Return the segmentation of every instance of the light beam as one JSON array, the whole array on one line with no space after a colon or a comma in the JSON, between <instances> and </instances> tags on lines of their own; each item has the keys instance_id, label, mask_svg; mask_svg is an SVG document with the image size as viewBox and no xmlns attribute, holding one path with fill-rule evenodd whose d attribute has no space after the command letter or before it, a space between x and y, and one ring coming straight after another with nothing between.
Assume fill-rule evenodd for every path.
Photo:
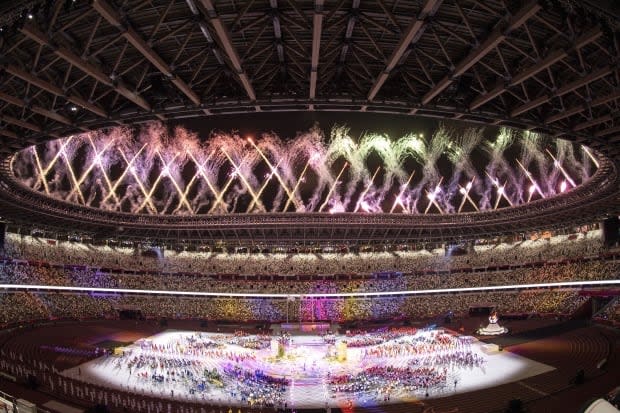
<instances>
[{"instance_id":1,"label":"light beam","mask_svg":"<svg viewBox=\"0 0 620 413\"><path fill-rule=\"evenodd\" d=\"M256 149L262 158L272 170L274 170L276 177L280 184L287 194L290 200L293 196L293 195L286 185L281 177L277 171L277 169L273 167L272 163L269 160L255 143L252 139L248 138L248 142ZM294 197L292 202L293 202L296 208L299 209L298 201Z\"/></svg>"},{"instance_id":2,"label":"light beam","mask_svg":"<svg viewBox=\"0 0 620 413\"><path fill-rule=\"evenodd\" d=\"M336 186L339 182L339 180L344 171L347 167L349 162L345 162L345 163L334 181L334 182L331 187L324 202L319 209L318 212L321 212L328 203L334 190Z\"/></svg>"},{"instance_id":3,"label":"light beam","mask_svg":"<svg viewBox=\"0 0 620 413\"><path fill-rule=\"evenodd\" d=\"M115 191L128 173L131 172L137 181L139 186L142 190L144 196L146 196L146 191L143 186L140 180L137 178L135 173L132 169L133 164L138 158L142 151L146 148L147 144L144 144L134 155L131 160L127 160L126 156L123 151L119 148L117 149L123 158L126 164L126 167L121 175L114 184L110 193L103 199L101 203L103 204L114 194L116 195Z\"/></svg>"},{"instance_id":4,"label":"light beam","mask_svg":"<svg viewBox=\"0 0 620 413\"><path fill-rule=\"evenodd\" d=\"M266 210L260 199L258 199L256 194L247 180L241 172L240 167L235 164L235 163L225 150L223 147L219 149L224 153L228 160L235 169L234 169L242 182L243 182L247 189L258 206L264 211Z\"/></svg>"},{"instance_id":5,"label":"light beam","mask_svg":"<svg viewBox=\"0 0 620 413\"><path fill-rule=\"evenodd\" d=\"M550 155L554 162L554 166L556 166L560 171L568 182L570 183L572 187L576 187L576 184L568 174L560 163L549 150L550 149L546 149L546 152Z\"/></svg>"},{"instance_id":6,"label":"light beam","mask_svg":"<svg viewBox=\"0 0 620 413\"><path fill-rule=\"evenodd\" d=\"M518 159L516 159L517 162L521 169L524 171L525 175L538 193L539 193L542 198L546 198L545 197L540 188L533 178L532 174L526 169ZM531 192L528 201L528 203L532 196Z\"/></svg>"},{"instance_id":7,"label":"light beam","mask_svg":"<svg viewBox=\"0 0 620 413\"><path fill-rule=\"evenodd\" d=\"M303 178L310 164L312 157L309 157L300 175L297 180L296 184L291 192L291 196L288 197L287 201L283 210L283 212L286 212Z\"/></svg>"},{"instance_id":8,"label":"light beam","mask_svg":"<svg viewBox=\"0 0 620 413\"><path fill-rule=\"evenodd\" d=\"M360 205L364 200L365 195L367 194L374 181L375 178L381 168L379 165L375 171L371 179L366 187L364 191L360 196L360 197L357 202L354 212L358 212Z\"/></svg>"},{"instance_id":9,"label":"light beam","mask_svg":"<svg viewBox=\"0 0 620 413\"><path fill-rule=\"evenodd\" d=\"M400 204L404 211L406 211L406 208L402 201L402 197L407 189L411 181L415 174L415 170L413 170L408 179L405 185L401 187L400 191L393 204L390 210L390 213L394 213L393 212L397 204Z\"/></svg>"},{"instance_id":10,"label":"light beam","mask_svg":"<svg viewBox=\"0 0 620 413\"><path fill-rule=\"evenodd\" d=\"M276 169L274 169L269 175L269 176L265 181L257 193L257 198L261 199L260 198L263 192L273 177ZM252 208L256 203L254 199L248 207L246 211L246 213L250 212ZM280 160L276 166L275 167L275 168L279 167L280 164L282 160Z\"/></svg>"}]
</instances>

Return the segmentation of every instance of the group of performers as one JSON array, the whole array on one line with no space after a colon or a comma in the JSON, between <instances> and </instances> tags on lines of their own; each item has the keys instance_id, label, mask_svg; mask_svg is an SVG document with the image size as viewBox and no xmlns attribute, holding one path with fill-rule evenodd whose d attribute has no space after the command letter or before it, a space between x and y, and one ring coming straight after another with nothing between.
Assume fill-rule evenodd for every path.
<instances>
[{"instance_id":1,"label":"group of performers","mask_svg":"<svg viewBox=\"0 0 620 413\"><path fill-rule=\"evenodd\" d=\"M348 360L335 360L329 357L325 349L322 356L319 347L301 341L299 346L291 336L274 337L265 334L255 335L240 332L233 334L175 333L150 340L140 340L117 356L110 355L98 362L110 364L115 371L125 374L128 382L135 387L157 392L166 397L185 396L224 403L232 401L249 406L280 407L291 401L290 390L296 385L319 385L326 390L325 402L332 400L371 399L385 403L395 396L400 397L431 389L443 389L449 383L458 381L458 369L481 367L484 363L483 356L475 351L470 340L440 331L422 331L407 327L367 331L355 331L338 337L338 341L350 345ZM287 348L285 354L275 357L269 352L268 343L275 339ZM336 335L331 334L317 338L324 349L331 347Z\"/></svg>"}]
</instances>

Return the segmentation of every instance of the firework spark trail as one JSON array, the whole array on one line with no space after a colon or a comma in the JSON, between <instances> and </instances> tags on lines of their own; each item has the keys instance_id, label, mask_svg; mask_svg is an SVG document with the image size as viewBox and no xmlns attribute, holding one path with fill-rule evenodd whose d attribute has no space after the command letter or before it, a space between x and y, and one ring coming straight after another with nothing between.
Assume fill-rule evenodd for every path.
<instances>
[{"instance_id":1,"label":"firework spark trail","mask_svg":"<svg viewBox=\"0 0 620 413\"><path fill-rule=\"evenodd\" d=\"M216 198L216 199L220 198L220 194L212 183L208 176L206 172L205 166L215 153L211 152L208 154L203 162L199 162L192 153L193 152L189 151L187 153L197 167L197 174L203 177L209 189ZM188 188L191 187L191 182L188 186ZM195 206L194 211L198 210ZM193 176L196 177L196 174Z\"/></svg>"},{"instance_id":2,"label":"firework spark trail","mask_svg":"<svg viewBox=\"0 0 620 413\"><path fill-rule=\"evenodd\" d=\"M499 179L496 177L494 177L487 172L486 174L493 184L497 190L497 194L496 201L494 205L494 210L498 208L500 202L502 197L508 202L511 207L513 204L509 197L506 194L506 181L502 184L499 183Z\"/></svg>"},{"instance_id":3,"label":"firework spark trail","mask_svg":"<svg viewBox=\"0 0 620 413\"><path fill-rule=\"evenodd\" d=\"M115 142L112 140L110 140L99 153L93 145L94 156L89 166L84 170L82 174L76 183L76 187L69 193L68 198L72 196L75 191L80 189L80 187L89 175L90 173L96 166L101 164L102 160L102 156L107 150ZM89 135L88 139L92 142Z\"/></svg>"},{"instance_id":4,"label":"firework spark trail","mask_svg":"<svg viewBox=\"0 0 620 413\"><path fill-rule=\"evenodd\" d=\"M457 213L460 213L463 207L466 200L470 202L470 204L474 207L477 212L479 212L479 209L475 202L472 199L469 194L474 184L475 176L471 181L467 183L465 187L462 187L459 183L458 188L459 186L459 192L462 196L462 198L461 202L457 211Z\"/></svg>"},{"instance_id":5,"label":"firework spark trail","mask_svg":"<svg viewBox=\"0 0 620 413\"><path fill-rule=\"evenodd\" d=\"M428 210L430 209L431 205L434 205L442 215L444 213L441 207L437 202L438 196L441 191L441 184L445 178L441 177L438 184L435 187L432 192L429 192L425 190L425 192L429 201L430 201L423 214L427 214Z\"/></svg>"},{"instance_id":6,"label":"firework spark trail","mask_svg":"<svg viewBox=\"0 0 620 413\"><path fill-rule=\"evenodd\" d=\"M49 186L48 188L46 174L43 169L41 163L36 147L33 146L32 149L33 154L36 161L36 164L40 179L47 195L50 195Z\"/></svg>"},{"instance_id":7,"label":"firework spark trail","mask_svg":"<svg viewBox=\"0 0 620 413\"><path fill-rule=\"evenodd\" d=\"M525 175L526 179L527 178L531 185L529 188L534 188L534 190L528 190L529 194L528 203L530 199L531 201L531 197L533 193L534 192L538 192L541 197L545 199L545 197L542 191L530 172L525 168L521 162L517 159L516 161L519 166L523 171Z\"/></svg>"},{"instance_id":8,"label":"firework spark trail","mask_svg":"<svg viewBox=\"0 0 620 413\"><path fill-rule=\"evenodd\" d=\"M548 177L550 176L549 163L542 148L546 144L544 135L538 133L527 131L522 131L521 148L521 160L524 167L530 172L537 171L538 183L540 188L544 195L553 193L552 185L550 185ZM531 168L531 163L535 163L536 169ZM528 177L523 177L522 182ZM523 190L525 190L525 185L522 185Z\"/></svg>"},{"instance_id":9,"label":"firework spark trail","mask_svg":"<svg viewBox=\"0 0 620 413\"><path fill-rule=\"evenodd\" d=\"M148 194L141 179L136 172L136 169L132 167L126 156L123 151L119 148L117 148L127 165L129 165L128 169L131 174L138 185L143 195L145 200L151 208L153 213L157 214L157 209L149 199ZM132 211L133 212L138 212L140 209Z\"/></svg>"},{"instance_id":10,"label":"firework spark trail","mask_svg":"<svg viewBox=\"0 0 620 413\"><path fill-rule=\"evenodd\" d=\"M494 181L495 177L506 176L511 189L514 185L514 192L518 193L520 189L517 184L517 180L509 164L504 156L505 151L511 146L516 136L514 130L502 126L499 133L494 141L487 141L483 147L489 156L489 163L485 169L485 173L489 179L486 189L482 195L482 199L479 203L480 209L485 209L490 207L494 192L493 189L499 185ZM504 186L503 195L508 199L506 184Z\"/></svg>"},{"instance_id":11,"label":"firework spark trail","mask_svg":"<svg viewBox=\"0 0 620 413\"><path fill-rule=\"evenodd\" d=\"M581 147L582 151L586 153L586 155L590 158L592 162L596 167L597 168L599 167L599 163L595 157L593 156L591 152L586 146L582 145Z\"/></svg>"},{"instance_id":12,"label":"firework spark trail","mask_svg":"<svg viewBox=\"0 0 620 413\"><path fill-rule=\"evenodd\" d=\"M259 199L269 183L276 173L277 169L282 161L281 159L274 168L268 175L265 179L263 184L262 186L257 193L257 198ZM252 208L256 205L256 200L254 199L249 205L247 209L246 208L246 213L251 212Z\"/></svg>"},{"instance_id":13,"label":"firework spark trail","mask_svg":"<svg viewBox=\"0 0 620 413\"><path fill-rule=\"evenodd\" d=\"M558 159L548 150L550 149L546 149L547 153L550 155L554 162L554 166L560 171L565 178L571 185L573 187L577 186L576 185L572 178L569 175Z\"/></svg>"},{"instance_id":14,"label":"firework spark trail","mask_svg":"<svg viewBox=\"0 0 620 413\"><path fill-rule=\"evenodd\" d=\"M284 165L290 165L284 171L289 174L288 179L289 182L294 182L298 189L294 189L290 192L295 196L299 196L299 204L301 208L298 212L310 211L314 209L324 188L326 183L331 177L325 162L327 149L322 131L315 126L307 133L298 135L296 139L288 143ZM304 203L301 197L301 186L312 174L316 175L318 181L314 188L310 200ZM302 163L306 161L305 172L296 177L294 166ZM287 211L292 201L288 198L285 207L281 209L284 213Z\"/></svg>"},{"instance_id":15,"label":"firework spark trail","mask_svg":"<svg viewBox=\"0 0 620 413\"><path fill-rule=\"evenodd\" d=\"M360 148L365 145L363 136L361 144L356 144L349 134L349 129L342 127L335 129L332 133L332 141L327 152L327 163L333 165L340 157L344 158L348 165L348 173L349 179L343 187L346 188L342 196L334 196L334 202L341 204L343 209L349 204L353 195L358 188L360 180L364 179L368 174ZM330 190L330 195L334 191ZM334 187L334 183L332 183L332 188Z\"/></svg>"},{"instance_id":16,"label":"firework spark trail","mask_svg":"<svg viewBox=\"0 0 620 413\"><path fill-rule=\"evenodd\" d=\"M328 203L335 188L339 182L339 180L348 165L349 164L345 162L345 163L334 181L328 193L324 202L319 209L318 212L321 212Z\"/></svg>"},{"instance_id":17,"label":"firework spark trail","mask_svg":"<svg viewBox=\"0 0 620 413\"><path fill-rule=\"evenodd\" d=\"M102 162L97 162L97 165L101 172L106 183L107 187L107 191L115 198L116 202L119 202L118 196L114 193L112 184L106 170L102 160ZM89 134L88 139L92 150L96 152L96 146ZM105 154L100 154L101 157ZM113 145L115 143L112 139ZM92 201L88 203L90 205ZM96 191L92 191L93 193ZM103 194L103 189L102 192Z\"/></svg>"},{"instance_id":18,"label":"firework spark trail","mask_svg":"<svg viewBox=\"0 0 620 413\"><path fill-rule=\"evenodd\" d=\"M305 211L315 211L321 201L322 195L325 189L331 187L335 181L330 168L331 164L327 161L328 157L328 151L326 148L324 151L318 153L324 155L321 157L317 156L315 157L311 155L310 160L310 170L315 173L318 181L315 186L315 189L305 207Z\"/></svg>"},{"instance_id":19,"label":"firework spark trail","mask_svg":"<svg viewBox=\"0 0 620 413\"><path fill-rule=\"evenodd\" d=\"M11 165L14 175L32 189L74 202L110 210L160 214L188 214L246 212L249 202L270 205L270 211L288 211L294 202L294 211L340 211L393 212L399 204L406 213L420 213L430 208L446 213L461 211L467 202L479 210L493 209L501 198L514 205L530 202L532 195L551 196L563 187L557 183L563 178L570 184L584 182L596 166L597 159L586 147L577 152L574 145L560 141L547 144L543 135L502 128L492 141L482 144L488 162L484 169L490 178L478 179L481 171L472 164L484 130L477 128L457 130L440 125L429 140L418 134L409 134L399 139L376 133L367 133L357 139L352 139L346 126L333 128L329 142L325 142L323 133L316 128L285 142L271 133L251 143L235 134L214 134L204 142L191 132L177 126L172 134L162 124L150 124L141 129L115 128L104 131L86 133L48 142L43 150L27 149L12 157ZM438 193L439 169L447 164L451 169ZM509 160L517 148L522 155ZM235 172L226 176L231 164ZM513 143L517 136L521 137L518 145Z\"/></svg>"},{"instance_id":20,"label":"firework spark trail","mask_svg":"<svg viewBox=\"0 0 620 413\"><path fill-rule=\"evenodd\" d=\"M65 152L63 152L62 157L69 173L71 179L71 183L73 187L76 191L78 195L81 200L83 205L86 205L85 197L84 197L83 193L80 188L74 171L71 162L69 158ZM72 190L71 194L74 192Z\"/></svg>"},{"instance_id":21,"label":"firework spark trail","mask_svg":"<svg viewBox=\"0 0 620 413\"><path fill-rule=\"evenodd\" d=\"M465 178L470 182L479 183L478 174L472 163L472 159L471 155L473 151L479 144L483 136L483 128L473 128L465 130L461 136L455 137L456 133L451 133L452 138L447 147L447 157L454 166L454 170L448 186L447 192L448 196L453 196L460 192L460 180L462 175L465 174ZM450 203L446 203L449 212L453 212L454 208ZM481 190L478 184L474 189L476 193ZM468 193L472 190L472 184L469 184Z\"/></svg>"},{"instance_id":22,"label":"firework spark trail","mask_svg":"<svg viewBox=\"0 0 620 413\"><path fill-rule=\"evenodd\" d=\"M233 181L236 179L236 174L233 173L229 178L217 196L209 212L212 213L217 208L220 203L224 212L228 212L228 203L224 202L223 197L228 190Z\"/></svg>"},{"instance_id":23,"label":"firework spark trail","mask_svg":"<svg viewBox=\"0 0 620 413\"><path fill-rule=\"evenodd\" d=\"M146 147L146 143L133 155L130 161L126 163L126 167L123 171L121 175L116 181L113 185L110 191L102 201L101 203L104 204L112 195L118 199L116 192L116 190L125 177L130 171L135 169L133 165L136 161L142 152ZM126 160L124 153L123 153L122 157Z\"/></svg>"},{"instance_id":24,"label":"firework spark trail","mask_svg":"<svg viewBox=\"0 0 620 413\"><path fill-rule=\"evenodd\" d=\"M370 189L373 184L376 177L376 176L381 168L382 167L377 167L377 168L368 183L365 189L360 196L357 202L357 204L354 210L354 213L358 211L361 204L365 202L364 198Z\"/></svg>"},{"instance_id":25,"label":"firework spark trail","mask_svg":"<svg viewBox=\"0 0 620 413\"><path fill-rule=\"evenodd\" d=\"M580 161L576 157L573 144L571 142L562 140L558 140L556 143L556 157L560 165L562 165L567 171L568 175L573 176L587 176L586 170L586 166Z\"/></svg>"},{"instance_id":26,"label":"firework spark trail","mask_svg":"<svg viewBox=\"0 0 620 413\"><path fill-rule=\"evenodd\" d=\"M248 141L260 151L261 159L267 158L268 162L265 162L269 168L269 172L273 172L273 163L277 163L275 170L276 177L280 185L276 187L277 191L272 201L272 211L279 211L282 207L283 198L286 192L286 199L294 203L296 210L300 210L301 206L301 202L296 198L291 196L292 192L291 187L295 182L294 174L292 170L295 164L294 162L287 162L291 149L290 142L287 146L276 134L271 133L261 135L260 140L256 141L248 137Z\"/></svg>"},{"instance_id":27,"label":"firework spark trail","mask_svg":"<svg viewBox=\"0 0 620 413\"><path fill-rule=\"evenodd\" d=\"M442 123L435 132L430 140L427 142L420 138L426 145L418 145L414 147L414 153L422 159L422 178L418 184L412 189L408 195L410 202L413 205L412 210L416 211L418 202L422 192L428 185L443 179L439 173L437 162L448 146L450 137L449 132Z\"/></svg>"},{"instance_id":28,"label":"firework spark trail","mask_svg":"<svg viewBox=\"0 0 620 413\"><path fill-rule=\"evenodd\" d=\"M395 179L401 182L405 180L408 174L401 167L399 149L395 143L390 140L386 135L370 134L359 148L362 153L360 157L366 160L369 154L373 151L379 155L383 164L383 183L381 187L375 190L371 197L375 199L377 206L373 210L380 208L381 199L385 199L393 185Z\"/></svg>"},{"instance_id":29,"label":"firework spark trail","mask_svg":"<svg viewBox=\"0 0 620 413\"><path fill-rule=\"evenodd\" d=\"M164 167L160 172L153 184L152 184L150 189L145 198L138 208L138 211L142 210L145 206L145 205L151 201L151 198L157 187L159 183L163 178L168 176L170 172L169 171L170 166L176 159L179 155L175 155L167 164L163 159L156 149L156 153L159 157Z\"/></svg>"},{"instance_id":30,"label":"firework spark trail","mask_svg":"<svg viewBox=\"0 0 620 413\"><path fill-rule=\"evenodd\" d=\"M262 211L266 211L266 210L260 199L257 199L257 196L251 185L243 173L241 168L241 164L237 165L223 147L219 150L221 150L227 158L233 167L236 174L243 183L245 187L252 197L253 199Z\"/></svg>"},{"instance_id":31,"label":"firework spark trail","mask_svg":"<svg viewBox=\"0 0 620 413\"><path fill-rule=\"evenodd\" d=\"M44 151L44 154L54 154L51 160L47 161L47 166L43 169L40 158L35 146L32 147L32 152L35 158L39 172L39 176L47 194L49 195L49 188L47 184L47 175L51 169L55 166L60 157L64 155L68 149L70 144L72 144L74 137L75 136L71 135L63 142L59 140L52 141L50 145L59 144L60 148L55 151Z\"/></svg>"},{"instance_id":32,"label":"firework spark trail","mask_svg":"<svg viewBox=\"0 0 620 413\"><path fill-rule=\"evenodd\" d=\"M263 159L271 169L281 186L290 198L293 197L293 201L292 201L298 210L299 208L297 204L297 200L292 196L292 194L288 187L278 172L276 167L274 167L270 160L266 157L263 151L256 145L252 139L248 139L248 141L259 153ZM271 146L274 147L275 145Z\"/></svg>"},{"instance_id":33,"label":"firework spark trail","mask_svg":"<svg viewBox=\"0 0 620 413\"><path fill-rule=\"evenodd\" d=\"M56 152L51 160L45 168L43 173L44 177L54 166L60 157L62 155L68 151L69 151L70 146L74 141L74 135L70 135L66 140L61 146L60 148L61 149Z\"/></svg>"},{"instance_id":34,"label":"firework spark trail","mask_svg":"<svg viewBox=\"0 0 620 413\"><path fill-rule=\"evenodd\" d=\"M162 171L160 175L167 178L171 183L175 189L180 198L179 202L184 204L188 209L190 213L193 213L192 207L186 199L184 194L182 190L178 184L174 175L176 171L170 167L174 166L175 159L180 156L180 152L177 152L170 162L166 163L163 157L160 152L157 152L158 157L162 163L166 165ZM166 211L172 201L172 196L168 200L168 201L162 211Z\"/></svg>"},{"instance_id":35,"label":"firework spark trail","mask_svg":"<svg viewBox=\"0 0 620 413\"><path fill-rule=\"evenodd\" d=\"M290 195L283 209L283 212L286 212L299 187L300 184L303 180L306 172L309 166L310 166L311 158L309 157L299 177L298 178L296 183L291 192L291 197Z\"/></svg>"},{"instance_id":36,"label":"firework spark trail","mask_svg":"<svg viewBox=\"0 0 620 413\"><path fill-rule=\"evenodd\" d=\"M415 169L410 175L408 179L404 185L401 185L400 191L396 197L394 202L389 212L392 214L397 204L401 206L405 212L407 209L405 205L403 204L402 197L405 192L408 188L415 174Z\"/></svg>"}]
</instances>

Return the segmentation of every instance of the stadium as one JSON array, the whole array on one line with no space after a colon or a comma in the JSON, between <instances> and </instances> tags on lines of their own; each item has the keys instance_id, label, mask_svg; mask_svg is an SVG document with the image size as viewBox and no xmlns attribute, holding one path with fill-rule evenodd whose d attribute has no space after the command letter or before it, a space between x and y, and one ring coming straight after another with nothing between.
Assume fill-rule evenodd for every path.
<instances>
[{"instance_id":1,"label":"stadium","mask_svg":"<svg viewBox=\"0 0 620 413\"><path fill-rule=\"evenodd\" d=\"M620 372L620 128L617 124L620 9L610 1L535 0L19 0L0 4L0 371L0 412L406 412L423 413L618 412Z\"/></svg>"}]
</instances>

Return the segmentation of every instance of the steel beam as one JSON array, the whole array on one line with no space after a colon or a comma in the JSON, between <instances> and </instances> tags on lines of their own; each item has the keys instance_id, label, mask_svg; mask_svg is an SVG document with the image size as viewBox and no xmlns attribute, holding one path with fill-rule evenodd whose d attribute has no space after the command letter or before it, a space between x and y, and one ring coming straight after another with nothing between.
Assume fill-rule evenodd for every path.
<instances>
[{"instance_id":1,"label":"steel beam","mask_svg":"<svg viewBox=\"0 0 620 413\"><path fill-rule=\"evenodd\" d=\"M602 96L593 100L590 102L586 103L566 109L555 115L550 116L545 119L545 125L571 116L581 112L585 110L589 107L595 107L607 103L616 99L620 98L620 88L608 95Z\"/></svg>"},{"instance_id":2,"label":"steel beam","mask_svg":"<svg viewBox=\"0 0 620 413\"><path fill-rule=\"evenodd\" d=\"M540 72L546 69L561 60L568 56L567 50L559 49L561 50L556 50L547 55L545 58L536 64L525 69L514 75L510 81L508 82L508 86L511 87L518 85Z\"/></svg>"},{"instance_id":3,"label":"steel beam","mask_svg":"<svg viewBox=\"0 0 620 413\"><path fill-rule=\"evenodd\" d=\"M225 66L224 61L210 32L208 28L207 23L201 16L201 13L193 0L186 0L187 4L195 18L198 22L198 25L202 33L210 47L211 51L220 65L221 66ZM212 112L208 109L202 108L203 112L207 115L212 115ZM198 71L202 68L202 64L206 61L207 56L205 55L203 58L203 63L200 64ZM194 81L195 77L198 72L195 72L190 81L190 85Z\"/></svg>"},{"instance_id":4,"label":"steel beam","mask_svg":"<svg viewBox=\"0 0 620 413\"><path fill-rule=\"evenodd\" d=\"M594 134L595 137L601 137L613 134L620 133L620 126L616 126L603 130L599 131L595 133Z\"/></svg>"},{"instance_id":5,"label":"steel beam","mask_svg":"<svg viewBox=\"0 0 620 413\"><path fill-rule=\"evenodd\" d=\"M14 125L40 133L42 132L42 128L32 123L25 121L6 115L4 115L0 114L0 120Z\"/></svg>"},{"instance_id":6,"label":"steel beam","mask_svg":"<svg viewBox=\"0 0 620 413\"><path fill-rule=\"evenodd\" d=\"M460 76L494 49L505 39L507 34L519 27L538 12L543 7L538 4L538 0L534 0L529 2L516 13L510 20L506 28L496 27L486 39L457 64L452 72L448 74L433 87L430 91L426 93L422 99L422 104L426 105L450 85L456 78Z\"/></svg>"},{"instance_id":7,"label":"steel beam","mask_svg":"<svg viewBox=\"0 0 620 413\"><path fill-rule=\"evenodd\" d=\"M278 16L278 4L277 0L269 0L272 12L272 22L273 26L274 36L276 40L275 45L281 71L285 71L286 69L284 58L284 47L282 43L282 31L280 19Z\"/></svg>"},{"instance_id":8,"label":"steel beam","mask_svg":"<svg viewBox=\"0 0 620 413\"><path fill-rule=\"evenodd\" d=\"M376 79L368 94L367 101L372 102L385 82L388 78L391 72L397 64L409 46L417 41L422 34L426 25L426 19L433 15L443 0L426 0L418 16L413 18L409 26L406 30L387 62L385 68L382 72Z\"/></svg>"},{"instance_id":9,"label":"steel beam","mask_svg":"<svg viewBox=\"0 0 620 413\"><path fill-rule=\"evenodd\" d=\"M351 48L351 40L357 19L360 2L362 0L353 0L347 21L347 25L345 31L345 38L342 47L340 51L339 61L339 65L337 67L337 76L340 77L346 60L349 48Z\"/></svg>"},{"instance_id":10,"label":"steel beam","mask_svg":"<svg viewBox=\"0 0 620 413\"><path fill-rule=\"evenodd\" d=\"M573 127L573 131L577 132L599 124L613 120L613 116L610 114L601 117L590 120L577 125Z\"/></svg>"},{"instance_id":11,"label":"steel beam","mask_svg":"<svg viewBox=\"0 0 620 413\"><path fill-rule=\"evenodd\" d=\"M207 12L207 16L217 35L223 48L226 53L239 80L249 98L253 103L256 99L256 94L248 76L247 75L242 66L241 60L233 44L230 34L224 25L216 11L212 0L200 0L200 2L206 11Z\"/></svg>"},{"instance_id":12,"label":"steel beam","mask_svg":"<svg viewBox=\"0 0 620 413\"><path fill-rule=\"evenodd\" d=\"M555 92L555 96L562 96L588 84L612 73L615 69L611 66L607 66L596 70L592 72L580 79L571 82L561 87Z\"/></svg>"},{"instance_id":13,"label":"steel beam","mask_svg":"<svg viewBox=\"0 0 620 413\"><path fill-rule=\"evenodd\" d=\"M474 110L503 93L510 87L516 86L540 72L548 68L557 62L568 56L569 51L583 46L595 40L602 35L602 31L598 27L587 32L576 40L572 47L565 49L559 49L551 52L539 62L532 66L525 69L514 75L510 81L502 87L498 89L497 88L490 92L480 95L474 99L470 105L470 110Z\"/></svg>"},{"instance_id":14,"label":"steel beam","mask_svg":"<svg viewBox=\"0 0 620 413\"><path fill-rule=\"evenodd\" d=\"M70 94L65 94L61 87L39 78L28 72L13 65L8 64L5 68L6 72L44 90L57 96L63 97L68 101L85 109L101 117L106 118L108 117L107 112L102 108L78 96Z\"/></svg>"},{"instance_id":15,"label":"steel beam","mask_svg":"<svg viewBox=\"0 0 620 413\"><path fill-rule=\"evenodd\" d=\"M310 100L314 100L316 95L316 90L318 71L321 38L322 32L323 10L323 6L324 0L315 0L315 10L313 18L313 28L312 49L310 75L310 85L309 96Z\"/></svg>"},{"instance_id":16,"label":"steel beam","mask_svg":"<svg viewBox=\"0 0 620 413\"><path fill-rule=\"evenodd\" d=\"M575 80L561 87L554 93L545 95L524 104L514 109L511 113L511 117L517 116L532 109L548 102L555 97L562 96L588 84L612 73L613 69L610 65L599 69L580 79Z\"/></svg>"},{"instance_id":17,"label":"steel beam","mask_svg":"<svg viewBox=\"0 0 620 413\"><path fill-rule=\"evenodd\" d=\"M147 111L151 111L151 105L137 93L130 90L120 80L114 81L97 66L83 59L70 50L62 46L58 46L54 45L49 37L31 24L25 24L21 31L21 33L40 44L51 48L55 54L106 86L112 87L115 91L143 109Z\"/></svg>"},{"instance_id":18,"label":"steel beam","mask_svg":"<svg viewBox=\"0 0 620 413\"><path fill-rule=\"evenodd\" d=\"M551 99L550 95L545 94L545 95L539 97L516 108L510 112L510 117L515 117L519 115L537 107L547 102Z\"/></svg>"},{"instance_id":19,"label":"steel beam","mask_svg":"<svg viewBox=\"0 0 620 413\"><path fill-rule=\"evenodd\" d=\"M70 119L51 110L46 109L36 105L29 105L24 100L10 95L0 91L0 99L19 107L29 109L33 112L44 116L66 125L73 125Z\"/></svg>"},{"instance_id":20,"label":"steel beam","mask_svg":"<svg viewBox=\"0 0 620 413\"><path fill-rule=\"evenodd\" d=\"M200 98L184 81L174 74L171 68L131 26L126 26L122 20L120 14L105 0L93 0L91 4L96 11L113 26L117 28L121 31L124 38L130 43L152 64L162 73L188 98L197 106L201 104Z\"/></svg>"},{"instance_id":21,"label":"steel beam","mask_svg":"<svg viewBox=\"0 0 620 413\"><path fill-rule=\"evenodd\" d=\"M19 139L18 135L13 132L9 130L4 127L0 127L0 135L2 135L8 137L12 139L17 140ZM7 143L5 142L4 142L5 144Z\"/></svg>"},{"instance_id":22,"label":"steel beam","mask_svg":"<svg viewBox=\"0 0 620 413\"><path fill-rule=\"evenodd\" d=\"M500 80L492 90L484 94L478 96L470 105L470 110L474 110L503 93L506 89L503 81Z\"/></svg>"}]
</instances>

